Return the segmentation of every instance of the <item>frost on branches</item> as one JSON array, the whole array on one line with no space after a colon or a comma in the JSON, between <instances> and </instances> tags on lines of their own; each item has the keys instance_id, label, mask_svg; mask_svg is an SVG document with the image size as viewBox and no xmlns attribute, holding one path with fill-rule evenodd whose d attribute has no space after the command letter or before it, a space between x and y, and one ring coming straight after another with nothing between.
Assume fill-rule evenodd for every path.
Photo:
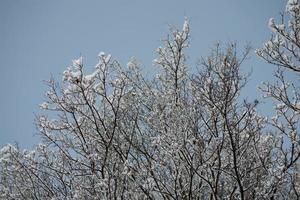
<instances>
[{"instance_id":1,"label":"frost on branches","mask_svg":"<svg viewBox=\"0 0 300 200\"><path fill-rule=\"evenodd\" d=\"M288 199L300 199L300 165L299 161L300 153L299 122L300 112L300 86L299 82L300 74L300 5L298 0L288 0L286 7L286 12L282 16L281 23L277 23L272 17L269 21L269 27L273 33L270 40L265 43L264 47L256 51L257 55L269 63L279 66L274 76L278 79L274 84L266 82L260 89L264 92L265 96L274 100L276 114L269 123L274 127L273 132L275 139L273 150L273 155L271 159L272 169L270 169L270 189L269 194L271 199L283 199L287 197L288 192L294 194ZM285 78L285 73L291 73L295 76L294 80L290 81ZM283 188L286 182L288 188ZM285 189L287 193L281 192Z\"/></svg>"},{"instance_id":2,"label":"frost on branches","mask_svg":"<svg viewBox=\"0 0 300 200\"><path fill-rule=\"evenodd\" d=\"M154 61L155 66L159 68L159 73L153 78L143 75L139 62L132 58L125 68L109 54L101 52L93 73L86 74L83 57L73 60L72 65L64 71L62 81L48 80L47 101L39 105L44 112L36 120L43 142L32 151L22 150L16 146L8 145L0 149L0 199L97 199L101 200L114 199L187 199L205 199L210 200L233 199L299 199L299 135L297 131L299 114L298 89L294 83L287 83L282 75L282 85L267 85L262 91L279 102L276 108L278 115L269 121L255 110L259 102L242 101L239 95L247 81L247 76L240 72L240 67L250 51L247 47L243 53L238 53L235 43L223 48L218 44L213 48L210 55L197 66L198 72L191 75L186 62L187 56L185 52L189 45L189 25L187 20L181 30L172 29L170 35L157 50L157 57ZM287 46L278 46L278 51L283 55L287 54L288 61L283 65L298 74L298 67L290 62L299 56L280 49L285 47L298 48L292 41L286 40L291 43ZM298 24L298 2L289 1L288 11L291 16L291 23ZM263 49L258 51L259 55L275 64L283 61L269 56L274 49L267 45ZM271 20L271 28L276 31L278 40L289 30L277 25ZM270 123L275 127L270 131L264 127ZM290 89L295 89L291 94Z\"/></svg>"}]
</instances>

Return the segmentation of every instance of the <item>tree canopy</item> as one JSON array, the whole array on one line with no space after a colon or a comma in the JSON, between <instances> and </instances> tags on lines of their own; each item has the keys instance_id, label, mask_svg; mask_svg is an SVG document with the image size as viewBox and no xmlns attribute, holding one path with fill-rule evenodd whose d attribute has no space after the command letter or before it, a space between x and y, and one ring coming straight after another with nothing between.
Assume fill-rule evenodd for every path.
<instances>
[{"instance_id":1,"label":"tree canopy","mask_svg":"<svg viewBox=\"0 0 300 200\"><path fill-rule=\"evenodd\" d=\"M300 105L299 75L300 71L300 6L297 0L289 0L280 24L276 24L274 18L270 19L269 26L273 33L270 40L260 49L256 50L257 56L278 67L275 76L278 81L274 84L267 80L260 88L267 98L271 98L277 105L275 109L277 115L268 120L263 114L257 112L258 101L249 102L240 98L240 93L247 82L248 75L241 72L241 66L251 50L248 46L242 51L238 51L235 43L231 43L224 47L216 43L208 57L200 61L196 73L191 73L187 60L186 50L189 46L190 28L188 20L184 22L182 29L172 28L167 38L163 40L163 45L156 50L157 56L154 62L160 73L153 77L143 74L143 68L136 59L131 59L126 66L122 66L112 55L101 52L98 56L99 61L96 65L93 73L86 73L83 57L73 60L72 65L63 72L62 82L51 78L47 83L49 89L46 93L47 100L39 106L43 111L35 120L43 141L32 150L22 150L16 145L7 145L0 150L0 199L179 199L300 199L299 161L300 153L299 125ZM298 79L290 81L285 78L285 73L294 73Z\"/></svg>"}]
</instances>

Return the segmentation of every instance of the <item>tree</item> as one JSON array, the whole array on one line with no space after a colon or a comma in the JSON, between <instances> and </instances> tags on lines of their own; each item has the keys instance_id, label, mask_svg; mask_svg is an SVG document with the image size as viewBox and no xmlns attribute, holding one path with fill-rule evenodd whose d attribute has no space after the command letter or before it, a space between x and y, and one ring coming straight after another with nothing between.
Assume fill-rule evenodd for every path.
<instances>
[{"instance_id":1,"label":"tree","mask_svg":"<svg viewBox=\"0 0 300 200\"><path fill-rule=\"evenodd\" d=\"M266 42L263 48L257 51L257 55L269 63L278 66L275 76L278 81L274 84L266 82L260 89L265 93L265 96L273 99L276 104L276 116L273 117L270 123L274 128L273 131L277 141L274 146L274 155L272 159L272 164L276 170L271 174L272 178L270 191L271 199L284 198L285 194L290 192L295 195L294 198L299 199L300 195L299 191L300 185L299 168L300 146L299 132L300 98L300 88L299 81L300 69L299 65L300 57L300 6L298 0L288 0L286 7L287 18L282 14L281 24L276 24L272 17L269 21L269 27L273 33L270 40ZM288 81L285 75L286 69L295 76L294 81ZM288 183L289 189L288 187L284 193L282 187L284 182Z\"/></svg>"},{"instance_id":2,"label":"tree","mask_svg":"<svg viewBox=\"0 0 300 200\"><path fill-rule=\"evenodd\" d=\"M210 55L199 63L197 73L191 74L186 63L185 51L189 44L189 22L185 20L182 30L171 29L171 33L163 42L163 46L157 49L157 57L154 61L160 72L153 78L143 75L142 68L136 59L131 59L125 68L109 54L99 53L99 61L93 73L86 74L82 57L73 61L72 65L63 74L63 82L56 82L52 77L47 83L50 89L46 94L47 101L39 105L44 111L36 120L43 142L31 151L22 150L16 146L7 145L0 152L0 199L190 199L299 199L299 168L299 136L297 132L299 109L295 101L283 101L291 94L287 91L285 97L280 94L288 89L267 84L263 91L273 91L270 96L283 103L283 107L277 106L278 117L273 120L274 128L269 131L267 127L269 121L255 110L259 101L249 102L241 99L240 93L247 82L248 76L241 73L240 68L250 51L248 46L243 53L238 53L236 44L230 43L225 49L218 44L213 47ZM267 46L257 53L267 60L270 57L264 57ZM295 8L300 7L295 3ZM293 93L299 97L297 92Z\"/></svg>"}]
</instances>

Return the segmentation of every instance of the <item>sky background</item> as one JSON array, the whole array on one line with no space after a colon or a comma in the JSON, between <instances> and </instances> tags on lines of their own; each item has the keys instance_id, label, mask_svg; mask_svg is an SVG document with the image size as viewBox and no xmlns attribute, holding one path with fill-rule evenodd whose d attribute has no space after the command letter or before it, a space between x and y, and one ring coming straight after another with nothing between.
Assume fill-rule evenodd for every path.
<instances>
[{"instance_id":1,"label":"sky background","mask_svg":"<svg viewBox=\"0 0 300 200\"><path fill-rule=\"evenodd\" d=\"M137 58L148 72L153 72L152 61L155 57L155 49L161 45L161 41L168 33L168 27L173 25L181 28L185 17L189 17L191 33L191 46L188 51L189 57L188 62L192 69L196 64L198 59L207 56L213 44L219 41L225 44L231 41L236 41L241 48L250 41L254 49L260 47L270 37L270 31L267 26L268 19L272 17L278 17L280 12L285 8L285 0L198 0L190 1L168 0L121 0L117 1L87 0L51 0L47 1L33 0L0 0L0 7L0 109L0 147L7 143L18 142L22 148L30 148L39 141L38 132L34 124L35 114L40 113L38 106L43 100L47 88L42 81L49 78L51 74L60 82L62 72L71 64L71 60L80 56L84 57L87 69L92 69L97 62L97 56L100 51L108 53L125 65L131 57ZM252 51L249 59L244 64L242 69L246 72L252 71L252 75L243 95L251 99L260 98L261 94L256 87L263 81L272 80L272 72L275 68L258 59ZM266 113L270 112L269 106L261 106L262 112Z\"/></svg>"}]
</instances>

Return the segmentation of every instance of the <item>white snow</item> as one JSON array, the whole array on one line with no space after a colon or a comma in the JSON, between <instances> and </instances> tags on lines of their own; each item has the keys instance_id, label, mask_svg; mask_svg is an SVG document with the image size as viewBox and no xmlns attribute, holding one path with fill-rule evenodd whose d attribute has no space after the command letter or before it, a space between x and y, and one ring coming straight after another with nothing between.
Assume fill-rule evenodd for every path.
<instances>
[{"instance_id":1,"label":"white snow","mask_svg":"<svg viewBox=\"0 0 300 200\"><path fill-rule=\"evenodd\" d=\"M95 78L99 72L99 69L96 70L91 74L84 76L84 80L88 82L92 82Z\"/></svg>"},{"instance_id":2,"label":"white snow","mask_svg":"<svg viewBox=\"0 0 300 200\"><path fill-rule=\"evenodd\" d=\"M135 64L134 60L130 60L127 64L128 69L132 70L136 69L136 62Z\"/></svg>"},{"instance_id":3,"label":"white snow","mask_svg":"<svg viewBox=\"0 0 300 200\"><path fill-rule=\"evenodd\" d=\"M298 8L299 10L299 5L298 0L288 0L286 7L286 10L292 13L296 11Z\"/></svg>"},{"instance_id":4,"label":"white snow","mask_svg":"<svg viewBox=\"0 0 300 200\"><path fill-rule=\"evenodd\" d=\"M104 60L106 64L110 61L111 57L111 55L109 53L105 58Z\"/></svg>"},{"instance_id":5,"label":"white snow","mask_svg":"<svg viewBox=\"0 0 300 200\"><path fill-rule=\"evenodd\" d=\"M277 27L280 31L284 31L285 27L285 25L283 24L278 25Z\"/></svg>"},{"instance_id":6,"label":"white snow","mask_svg":"<svg viewBox=\"0 0 300 200\"><path fill-rule=\"evenodd\" d=\"M105 56L105 52L101 51L98 55L100 57L104 57Z\"/></svg>"},{"instance_id":7,"label":"white snow","mask_svg":"<svg viewBox=\"0 0 300 200\"><path fill-rule=\"evenodd\" d=\"M40 109L48 109L48 105L49 106L47 102L44 102L39 105Z\"/></svg>"},{"instance_id":8,"label":"white snow","mask_svg":"<svg viewBox=\"0 0 300 200\"><path fill-rule=\"evenodd\" d=\"M276 32L276 28L275 30L276 27L274 18L270 18L268 24L269 28L274 32Z\"/></svg>"},{"instance_id":9,"label":"white snow","mask_svg":"<svg viewBox=\"0 0 300 200\"><path fill-rule=\"evenodd\" d=\"M75 78L80 78L81 74L81 72L79 71L73 71L75 72L71 72L71 76Z\"/></svg>"},{"instance_id":10,"label":"white snow","mask_svg":"<svg viewBox=\"0 0 300 200\"><path fill-rule=\"evenodd\" d=\"M80 69L83 65L83 57L82 56L77 59L72 60L74 68L75 67L79 67Z\"/></svg>"},{"instance_id":11,"label":"white snow","mask_svg":"<svg viewBox=\"0 0 300 200\"><path fill-rule=\"evenodd\" d=\"M106 53L101 51L98 55L99 59L100 57L101 63L102 61L105 65L106 64L110 61L111 57L111 55L110 54L106 54Z\"/></svg>"},{"instance_id":12,"label":"white snow","mask_svg":"<svg viewBox=\"0 0 300 200\"><path fill-rule=\"evenodd\" d=\"M185 19L183 26L183 31L185 32L189 32L189 23L187 19Z\"/></svg>"}]
</instances>

